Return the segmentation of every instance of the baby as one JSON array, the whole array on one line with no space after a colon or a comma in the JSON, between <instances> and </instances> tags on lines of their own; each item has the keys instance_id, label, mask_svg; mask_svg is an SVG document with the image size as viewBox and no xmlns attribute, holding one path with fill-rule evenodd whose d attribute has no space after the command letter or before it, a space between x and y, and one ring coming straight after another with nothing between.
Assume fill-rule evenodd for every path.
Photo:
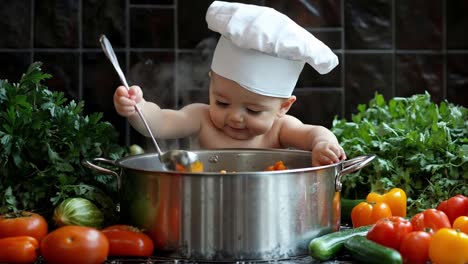
<instances>
[{"instance_id":1,"label":"baby","mask_svg":"<svg viewBox=\"0 0 468 264\"><path fill-rule=\"evenodd\" d=\"M113 100L117 112L122 116L127 117L129 122L137 131L148 136L145 128L134 108L136 104L145 116L152 129L155 137L169 139L188 137L195 138L201 148L291 148L312 151L312 166L318 166L332 164L347 158L335 135L323 126L303 124L299 119L286 114L297 99L292 92L306 62L313 66L319 73L324 74L332 70L338 63L337 57L328 47L286 16L268 7L216 1L209 6L206 17L209 28L221 34L214 54L210 72L209 105L197 103L188 105L179 110L162 109L156 104L144 100L142 89L137 86L131 86L129 90L122 86L116 89Z\"/></svg>"}]
</instances>

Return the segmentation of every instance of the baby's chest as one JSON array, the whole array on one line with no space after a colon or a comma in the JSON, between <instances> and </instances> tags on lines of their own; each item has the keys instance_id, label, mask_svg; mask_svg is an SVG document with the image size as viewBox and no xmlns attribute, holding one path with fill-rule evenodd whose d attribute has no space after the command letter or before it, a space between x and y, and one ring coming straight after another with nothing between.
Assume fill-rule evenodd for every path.
<instances>
[{"instance_id":1,"label":"baby's chest","mask_svg":"<svg viewBox=\"0 0 468 264\"><path fill-rule=\"evenodd\" d=\"M273 137L268 136L267 134L261 135L256 136L250 139L242 140L238 140L230 137L215 129L209 129L211 130L206 130L199 134L197 139L199 148L205 149L230 148L279 148L279 142L275 141Z\"/></svg>"}]
</instances>

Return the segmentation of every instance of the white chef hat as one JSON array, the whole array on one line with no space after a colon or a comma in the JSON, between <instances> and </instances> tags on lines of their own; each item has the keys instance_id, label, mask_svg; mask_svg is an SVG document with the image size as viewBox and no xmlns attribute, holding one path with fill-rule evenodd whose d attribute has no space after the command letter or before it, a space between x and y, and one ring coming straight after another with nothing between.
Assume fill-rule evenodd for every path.
<instances>
[{"instance_id":1,"label":"white chef hat","mask_svg":"<svg viewBox=\"0 0 468 264\"><path fill-rule=\"evenodd\" d=\"M309 32L284 15L269 7L218 1L214 1L207 10L206 19L209 29L221 34L220 38L214 53L211 68L214 72L237 83L250 91L267 96L286 98L291 96L300 74L305 64L309 64L321 74L326 74L338 65L338 58L325 44L316 38Z\"/></svg>"}]
</instances>

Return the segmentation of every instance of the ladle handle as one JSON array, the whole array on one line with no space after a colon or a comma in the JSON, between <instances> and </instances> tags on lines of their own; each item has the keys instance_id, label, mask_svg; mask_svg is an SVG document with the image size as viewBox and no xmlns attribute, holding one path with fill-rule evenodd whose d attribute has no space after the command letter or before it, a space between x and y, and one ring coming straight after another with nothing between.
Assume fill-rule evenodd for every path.
<instances>
[{"instance_id":1,"label":"ladle handle","mask_svg":"<svg viewBox=\"0 0 468 264\"><path fill-rule=\"evenodd\" d=\"M114 67L117 72L120 79L123 85L129 90L129 86L118 62L118 61L111 44L108 40L105 35L101 35L100 38L100 42L103 50L106 55ZM135 109L138 114L143 122L144 125L151 138L156 149L160 157L161 157L162 152L146 120L146 119L140 109L137 105L135 105Z\"/></svg>"}]
</instances>

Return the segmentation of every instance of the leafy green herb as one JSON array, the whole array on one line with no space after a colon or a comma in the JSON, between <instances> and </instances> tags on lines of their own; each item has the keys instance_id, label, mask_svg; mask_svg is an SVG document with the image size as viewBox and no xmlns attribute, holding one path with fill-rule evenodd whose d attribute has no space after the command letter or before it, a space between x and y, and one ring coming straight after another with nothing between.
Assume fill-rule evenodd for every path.
<instances>
[{"instance_id":1,"label":"leafy green herb","mask_svg":"<svg viewBox=\"0 0 468 264\"><path fill-rule=\"evenodd\" d=\"M383 96L377 93L368 105L359 105L357 114L353 115L351 123L343 119L334 118L332 129L350 158L359 155L376 154L377 158L368 166L358 172L343 177L343 196L350 198L364 198L369 191L382 192L394 187L399 187L405 190L409 199L409 215L433 207L443 200L455 194L468 194L468 109L445 101L438 105L430 101L430 96L427 92L406 98L397 97L386 102Z\"/></svg>"},{"instance_id":2,"label":"leafy green herb","mask_svg":"<svg viewBox=\"0 0 468 264\"><path fill-rule=\"evenodd\" d=\"M117 159L123 156L125 149L117 144L118 136L117 131L110 123L102 121L102 113L94 113L88 116L82 115L84 102L67 101L62 93L49 90L41 83L52 75L41 72L41 62L31 64L19 83L10 83L6 80L0 80L0 212L12 211L27 209L50 215L57 204L68 197L82 197L92 200L102 208L107 213L107 217L112 217L115 212L115 201L117 197L117 179L109 175L105 176L97 174L84 167L81 163L83 159L102 157Z\"/></svg>"}]
</instances>

